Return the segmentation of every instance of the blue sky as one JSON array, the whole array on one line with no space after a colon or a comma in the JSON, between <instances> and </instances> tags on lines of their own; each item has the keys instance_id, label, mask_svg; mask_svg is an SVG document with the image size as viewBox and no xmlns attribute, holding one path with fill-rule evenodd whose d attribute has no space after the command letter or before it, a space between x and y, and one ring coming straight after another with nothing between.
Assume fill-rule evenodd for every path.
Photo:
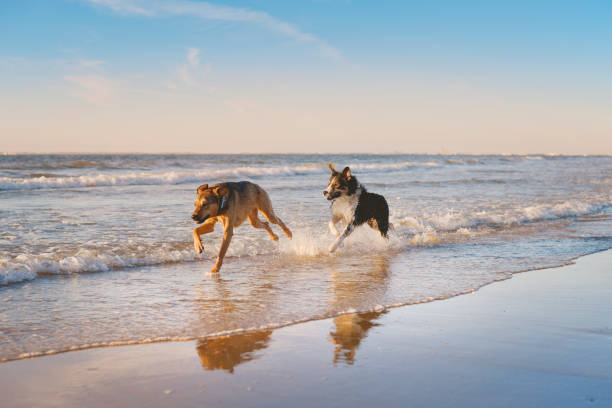
<instances>
[{"instance_id":1,"label":"blue sky","mask_svg":"<svg viewBox=\"0 0 612 408\"><path fill-rule=\"evenodd\" d=\"M312 151L437 152L441 151L508 152L612 153L612 3L604 1L489 1L485 2L339 1L247 1L205 2L185 0L63 0L31 1L0 2L0 110L0 137L5 151L236 151Z\"/></svg>"}]
</instances>

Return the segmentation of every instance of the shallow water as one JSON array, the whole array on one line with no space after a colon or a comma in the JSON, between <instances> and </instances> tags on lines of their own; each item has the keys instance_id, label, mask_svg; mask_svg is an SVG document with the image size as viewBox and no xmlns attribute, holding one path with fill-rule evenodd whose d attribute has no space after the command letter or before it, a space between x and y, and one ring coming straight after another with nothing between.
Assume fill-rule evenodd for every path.
<instances>
[{"instance_id":1,"label":"shallow water","mask_svg":"<svg viewBox=\"0 0 612 408\"><path fill-rule=\"evenodd\" d=\"M31 155L27 156L0 156L0 216L5 226L0 233L0 359L11 359L99 345L203 337L254 328L268 328L354 311L382 310L387 307L433 300L470 291L493 281L507 278L514 272L561 264L579 255L612 248L612 157L520 156L348 155ZM194 254L191 239L193 201L198 184L250 179L269 192L275 211L295 233L291 242L273 225L281 240L273 243L264 232L246 224L236 230L220 275L209 275L220 242L221 228L203 237L204 254ZM354 175L371 191L387 197L395 230L387 243L367 227L358 229L338 252L330 256L326 249L333 240L327 229L330 205L322 196L328 177L327 161L351 166Z\"/></svg>"}]
</instances>

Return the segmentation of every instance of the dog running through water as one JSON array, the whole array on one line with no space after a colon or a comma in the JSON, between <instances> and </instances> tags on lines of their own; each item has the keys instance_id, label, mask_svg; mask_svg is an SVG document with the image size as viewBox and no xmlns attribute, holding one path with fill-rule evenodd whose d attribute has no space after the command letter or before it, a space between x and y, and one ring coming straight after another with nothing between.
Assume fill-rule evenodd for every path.
<instances>
[{"instance_id":1,"label":"dog running through water","mask_svg":"<svg viewBox=\"0 0 612 408\"><path fill-rule=\"evenodd\" d=\"M322 193L331 202L332 218L329 224L330 231L338 238L329 248L329 253L334 252L352 232L354 228L365 223L380 233L382 237L386 238L390 227L389 220L389 210L387 202L383 196L367 192L364 186L357 181L356 177L352 175L349 167L345 167L342 172L336 171L330 162L331 174L327 188ZM341 234L336 228L336 224L342 220L345 228Z\"/></svg>"},{"instance_id":2,"label":"dog running through water","mask_svg":"<svg viewBox=\"0 0 612 408\"><path fill-rule=\"evenodd\" d=\"M218 272L221 267L223 260L232 238L234 227L238 227L247 219L254 228L261 228L267 231L271 239L277 241L278 237L272 230L268 222L262 221L258 218L258 211L262 213L268 221L281 227L286 236L291 239L292 234L288 227L274 213L268 194L258 185L246 181L215 184L209 187L207 183L198 187L196 199L194 203L195 207L192 218L195 222L203 224L193 230L194 248L197 253L201 253L203 248L200 236L213 231L216 222L222 222L224 230L223 239L216 262L211 271L213 273Z\"/></svg>"}]
</instances>

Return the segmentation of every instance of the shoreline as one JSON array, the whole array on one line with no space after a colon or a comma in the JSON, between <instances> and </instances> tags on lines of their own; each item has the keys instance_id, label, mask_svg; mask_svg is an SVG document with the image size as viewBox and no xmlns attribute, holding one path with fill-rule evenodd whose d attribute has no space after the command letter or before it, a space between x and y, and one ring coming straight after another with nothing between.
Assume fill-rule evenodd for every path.
<instances>
[{"instance_id":1,"label":"shoreline","mask_svg":"<svg viewBox=\"0 0 612 408\"><path fill-rule=\"evenodd\" d=\"M576 260L602 252L612 252L612 248L576 256L568 259L557 265L532 268L513 272L507 277L494 280L460 292L454 293L449 296L436 298L430 297L419 301L401 302L385 306L379 305L373 308L364 310L356 310L352 309L327 315L304 318L288 322L267 325L263 327L256 327L228 330L203 337L192 336L164 337L151 339L116 341L72 346L66 349L24 353L14 358L0 358L0 364L16 361L47 357L67 353L95 349L143 345L174 342L184 342L202 340L211 340L236 335L246 334L263 330L276 330L296 325L337 318L346 315L380 312L439 301L447 300L466 295L475 293L487 286L512 279L516 275L534 271L560 268L575 264Z\"/></svg>"},{"instance_id":2,"label":"shoreline","mask_svg":"<svg viewBox=\"0 0 612 408\"><path fill-rule=\"evenodd\" d=\"M323 404L329 406L382 404L387 406L414 405L439 406L459 405L478 406L605 406L612 403L612 370L606 362L612 361L612 303L608 295L612 289L612 249L580 257L569 265L513 274L511 279L493 282L473 291L476 296L454 296L439 302L432 301L365 313L340 315L331 318L207 339L135 345L131 347L104 347L35 358L8 361L0 364L0 390L8 406L97 406L120 405L233 406L274 406Z\"/></svg>"}]
</instances>

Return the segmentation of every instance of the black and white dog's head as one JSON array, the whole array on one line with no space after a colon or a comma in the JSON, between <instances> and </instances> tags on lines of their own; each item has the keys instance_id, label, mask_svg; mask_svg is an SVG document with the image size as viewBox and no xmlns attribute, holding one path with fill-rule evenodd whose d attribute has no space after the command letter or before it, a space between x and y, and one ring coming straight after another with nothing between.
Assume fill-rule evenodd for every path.
<instances>
[{"instance_id":1,"label":"black and white dog's head","mask_svg":"<svg viewBox=\"0 0 612 408\"><path fill-rule=\"evenodd\" d=\"M351 171L349 167L345 167L342 172L339 172L334 169L332 164L330 162L329 166L331 174L327 188L323 191L323 195L329 200L333 200L342 196L349 196L355 194L355 193L359 187L359 183L355 177L351 175Z\"/></svg>"}]
</instances>

